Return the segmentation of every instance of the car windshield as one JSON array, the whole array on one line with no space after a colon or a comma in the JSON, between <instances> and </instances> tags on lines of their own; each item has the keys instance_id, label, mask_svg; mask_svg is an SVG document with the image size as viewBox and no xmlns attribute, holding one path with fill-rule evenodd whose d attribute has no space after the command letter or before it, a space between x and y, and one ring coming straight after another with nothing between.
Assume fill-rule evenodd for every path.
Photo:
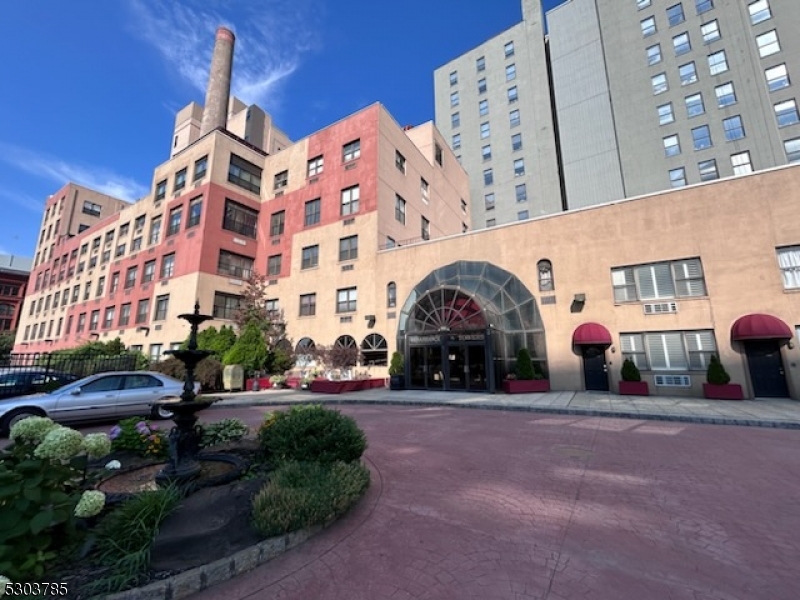
<instances>
[{"instance_id":1,"label":"car windshield","mask_svg":"<svg viewBox=\"0 0 800 600\"><path fill-rule=\"evenodd\" d=\"M84 385L95 378L95 376L90 376L68 384L51 391L46 392L49 394L56 392L60 394L65 393L69 393L74 390Z\"/></svg>"}]
</instances>

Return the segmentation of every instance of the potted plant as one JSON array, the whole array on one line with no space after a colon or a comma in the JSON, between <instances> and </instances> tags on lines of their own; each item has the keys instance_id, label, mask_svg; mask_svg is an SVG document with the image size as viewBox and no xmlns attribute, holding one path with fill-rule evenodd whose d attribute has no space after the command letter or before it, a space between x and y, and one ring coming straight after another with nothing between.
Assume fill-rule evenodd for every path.
<instances>
[{"instance_id":1,"label":"potted plant","mask_svg":"<svg viewBox=\"0 0 800 600\"><path fill-rule=\"evenodd\" d=\"M526 348L521 348L518 353L517 360L514 373L509 373L504 381L502 385L504 392L509 394L518 393L546 392L550 390L550 382L532 362L529 350Z\"/></svg>"},{"instance_id":2,"label":"potted plant","mask_svg":"<svg viewBox=\"0 0 800 600\"><path fill-rule=\"evenodd\" d=\"M270 376L269 381L273 389L281 389L285 387L287 379L285 375L276 374Z\"/></svg>"},{"instance_id":3,"label":"potted plant","mask_svg":"<svg viewBox=\"0 0 800 600\"><path fill-rule=\"evenodd\" d=\"M312 381L314 380L314 378L310 376L306 376L301 379L299 385L297 389L308 390L310 389Z\"/></svg>"},{"instance_id":4,"label":"potted plant","mask_svg":"<svg viewBox=\"0 0 800 600\"><path fill-rule=\"evenodd\" d=\"M708 399L731 400L743 400L744 397L741 385L730 383L730 376L716 355L712 355L710 361L707 371L707 382L703 384L704 397Z\"/></svg>"},{"instance_id":5,"label":"potted plant","mask_svg":"<svg viewBox=\"0 0 800 600\"><path fill-rule=\"evenodd\" d=\"M623 395L630 395L649 396L649 389L647 381L642 381L640 372L638 368L630 358L626 358L623 363L621 370L621 380L619 384L619 392Z\"/></svg>"},{"instance_id":6,"label":"potted plant","mask_svg":"<svg viewBox=\"0 0 800 600\"><path fill-rule=\"evenodd\" d=\"M405 389L405 376L404 357L399 351L395 351L392 355L388 372L390 376L390 390L401 390Z\"/></svg>"}]
</instances>

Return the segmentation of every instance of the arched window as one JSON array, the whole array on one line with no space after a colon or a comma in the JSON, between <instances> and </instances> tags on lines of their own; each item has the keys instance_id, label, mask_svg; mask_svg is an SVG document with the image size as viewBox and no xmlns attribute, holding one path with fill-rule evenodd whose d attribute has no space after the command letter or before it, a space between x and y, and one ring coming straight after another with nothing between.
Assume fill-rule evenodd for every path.
<instances>
[{"instance_id":1,"label":"arched window","mask_svg":"<svg viewBox=\"0 0 800 600\"><path fill-rule=\"evenodd\" d=\"M390 282L387 286L387 307L391 308L396 306L396 286L395 282Z\"/></svg>"},{"instance_id":2,"label":"arched window","mask_svg":"<svg viewBox=\"0 0 800 600\"><path fill-rule=\"evenodd\" d=\"M543 259L537 263L539 286L539 291L554 291L554 283L552 265L549 260Z\"/></svg>"},{"instance_id":3,"label":"arched window","mask_svg":"<svg viewBox=\"0 0 800 600\"><path fill-rule=\"evenodd\" d=\"M295 348L296 365L301 368L310 366L316 364L316 348L315 343L312 338L304 337L297 344Z\"/></svg>"},{"instance_id":4,"label":"arched window","mask_svg":"<svg viewBox=\"0 0 800 600\"><path fill-rule=\"evenodd\" d=\"M362 360L364 366L386 366L388 357L388 345L385 339L381 334L373 333L366 336L362 342L361 346Z\"/></svg>"},{"instance_id":5,"label":"arched window","mask_svg":"<svg viewBox=\"0 0 800 600\"><path fill-rule=\"evenodd\" d=\"M354 338L348 335L341 335L335 342L330 357L331 367L341 369L347 369L356 366L359 356L359 348Z\"/></svg>"}]
</instances>

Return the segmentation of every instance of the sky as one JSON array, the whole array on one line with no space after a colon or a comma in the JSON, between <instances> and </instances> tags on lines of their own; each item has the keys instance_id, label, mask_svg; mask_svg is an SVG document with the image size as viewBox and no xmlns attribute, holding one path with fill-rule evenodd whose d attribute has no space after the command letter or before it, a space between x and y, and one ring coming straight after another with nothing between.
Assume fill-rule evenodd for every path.
<instances>
[{"instance_id":1,"label":"sky","mask_svg":"<svg viewBox=\"0 0 800 600\"><path fill-rule=\"evenodd\" d=\"M0 253L32 258L46 198L71 181L132 202L148 193L154 167L168 159L175 112L193 100L202 105L216 26L225 24L237 34L232 83L234 95L264 108L293 141L300 139L379 100L401 125L418 124L434 119L433 70L522 20L520 0L406 0L398 4L369 0L157 0L40 0L4 3L0 29L0 237ZM546 11L563 0L544 0Z\"/></svg>"}]
</instances>

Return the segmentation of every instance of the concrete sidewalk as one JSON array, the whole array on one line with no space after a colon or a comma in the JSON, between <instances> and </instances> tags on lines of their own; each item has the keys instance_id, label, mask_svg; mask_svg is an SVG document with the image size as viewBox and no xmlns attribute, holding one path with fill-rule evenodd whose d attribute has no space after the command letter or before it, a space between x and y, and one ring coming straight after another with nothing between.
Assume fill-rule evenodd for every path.
<instances>
[{"instance_id":1,"label":"concrete sidewalk","mask_svg":"<svg viewBox=\"0 0 800 600\"><path fill-rule=\"evenodd\" d=\"M570 391L514 395L481 393L429 391L419 390L391 391L385 388L334 395L313 393L290 389L214 394L222 400L214 406L223 407L258 405L264 406L303 403L321 403L362 405L455 406L470 408L514 410L543 413L642 419L794 429L800 429L800 401L785 399L762 399L739 401L722 401L693 398L658 396L623 396L605 392L574 392Z\"/></svg>"}]
</instances>

